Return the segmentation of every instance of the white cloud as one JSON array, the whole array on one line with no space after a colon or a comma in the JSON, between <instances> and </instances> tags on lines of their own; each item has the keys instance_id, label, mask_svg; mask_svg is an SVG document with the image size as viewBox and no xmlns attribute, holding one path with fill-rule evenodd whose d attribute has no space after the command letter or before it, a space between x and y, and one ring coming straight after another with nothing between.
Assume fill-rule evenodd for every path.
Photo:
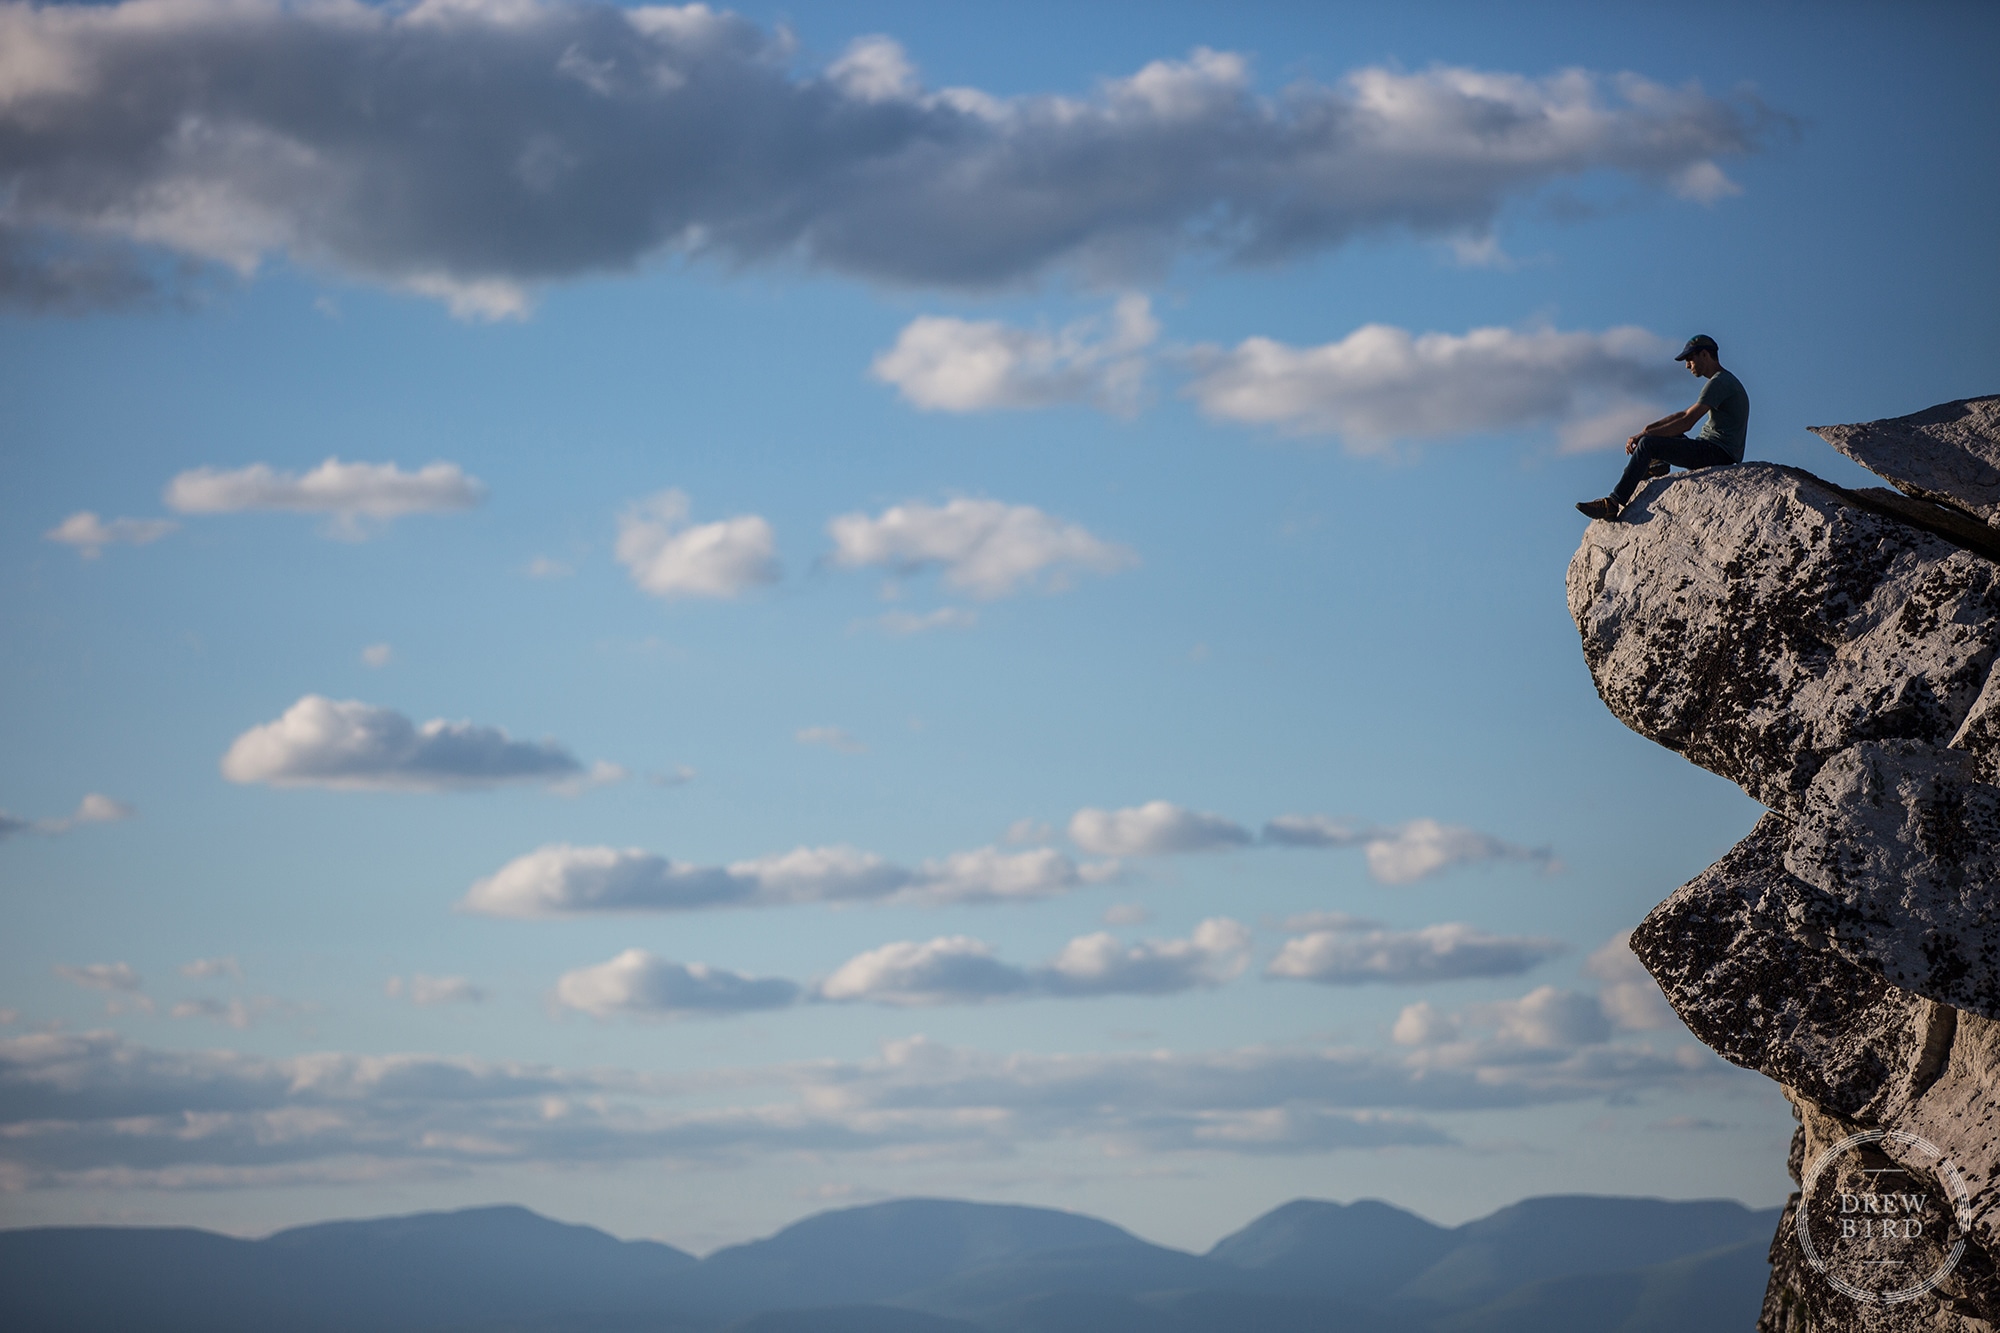
<instances>
[{"instance_id":1,"label":"white cloud","mask_svg":"<svg viewBox=\"0 0 2000 1333\"><path fill-rule=\"evenodd\" d=\"M575 567L569 563L558 561L546 556L536 556L525 568L523 572L529 577L539 579L555 579L569 577L575 573Z\"/></svg>"},{"instance_id":2,"label":"white cloud","mask_svg":"<svg viewBox=\"0 0 2000 1333\"><path fill-rule=\"evenodd\" d=\"M867 746L850 733L836 726L817 725L800 729L795 734L795 739L799 744L824 746L842 753L855 754L866 752Z\"/></svg>"},{"instance_id":3,"label":"white cloud","mask_svg":"<svg viewBox=\"0 0 2000 1333\"><path fill-rule=\"evenodd\" d=\"M225 979L242 980L243 972L236 958L231 956L195 960L181 966L178 970L182 976L193 979Z\"/></svg>"},{"instance_id":4,"label":"white cloud","mask_svg":"<svg viewBox=\"0 0 2000 1333\"><path fill-rule=\"evenodd\" d=\"M1301 847L1362 847L1371 876L1388 884L1409 884L1459 865L1498 861L1523 861L1553 872L1561 868L1550 850L1524 847L1487 834L1422 817L1398 825L1379 826L1322 815L1284 815L1267 822L1262 833L1265 843Z\"/></svg>"},{"instance_id":5,"label":"white cloud","mask_svg":"<svg viewBox=\"0 0 2000 1333\"><path fill-rule=\"evenodd\" d=\"M896 896L903 900L932 904L1025 901L1061 895L1084 886L1111 882L1120 874L1116 861L1077 863L1052 848L1037 848L1009 853L990 846L923 861L910 885Z\"/></svg>"},{"instance_id":6,"label":"white cloud","mask_svg":"<svg viewBox=\"0 0 2000 1333\"><path fill-rule=\"evenodd\" d=\"M852 958L821 983L817 994L828 1001L858 1001L907 1006L971 1002L1021 994L1030 987L1026 971L999 961L988 944L968 936L941 937L922 943L907 941L889 943Z\"/></svg>"},{"instance_id":7,"label":"white cloud","mask_svg":"<svg viewBox=\"0 0 2000 1333\"><path fill-rule=\"evenodd\" d=\"M490 915L524 917L608 911L658 911L741 904L751 898L756 887L717 867L700 867L677 863L641 850L553 844L507 862L495 875L476 881L462 901L464 910Z\"/></svg>"},{"instance_id":8,"label":"white cloud","mask_svg":"<svg viewBox=\"0 0 2000 1333\"><path fill-rule=\"evenodd\" d=\"M1600 982L1599 998L1605 1012L1619 1029L1628 1031L1673 1030L1682 1025L1657 983L1629 948L1630 930L1620 933L1590 954L1585 963L1585 973Z\"/></svg>"},{"instance_id":9,"label":"white cloud","mask_svg":"<svg viewBox=\"0 0 2000 1333\"><path fill-rule=\"evenodd\" d=\"M1265 971L1267 976L1335 985L1374 982L1399 984L1520 975L1563 951L1562 942L1548 938L1495 936L1463 923L1443 923L1405 931L1370 928L1371 924L1358 927L1321 929L1287 941Z\"/></svg>"},{"instance_id":10,"label":"white cloud","mask_svg":"<svg viewBox=\"0 0 2000 1333\"><path fill-rule=\"evenodd\" d=\"M615 552L638 588L653 595L668 599L686 597L733 598L754 587L775 582L781 577L772 528L762 516L746 515L689 527L690 501L683 491L668 489L637 503L620 516Z\"/></svg>"},{"instance_id":11,"label":"white cloud","mask_svg":"<svg viewBox=\"0 0 2000 1333\"><path fill-rule=\"evenodd\" d=\"M1107 320L1082 320L1054 333L1016 328L1003 323L932 316L918 317L903 329L892 347L875 358L870 371L878 379L895 387L906 401L921 409L963 412L1086 404L1126 416L1139 408L1147 366L1143 351L1158 337L1159 327L1144 295L1127 295L1117 302Z\"/></svg>"},{"instance_id":12,"label":"white cloud","mask_svg":"<svg viewBox=\"0 0 2000 1333\"><path fill-rule=\"evenodd\" d=\"M1120 926L1143 925L1152 919L1152 911L1142 904L1134 903L1114 904L1105 909L1100 918L1105 925Z\"/></svg>"},{"instance_id":13,"label":"white cloud","mask_svg":"<svg viewBox=\"0 0 2000 1333\"><path fill-rule=\"evenodd\" d=\"M1392 1028L1391 1038L1399 1044L1410 1046L1435 1046L1457 1041L1462 1032L1455 1017L1437 1008L1428 1001L1420 1001L1402 1009Z\"/></svg>"},{"instance_id":14,"label":"white cloud","mask_svg":"<svg viewBox=\"0 0 2000 1333\"><path fill-rule=\"evenodd\" d=\"M1517 860L1552 868L1556 865L1549 850L1525 848L1470 829L1446 825L1430 819L1415 819L1385 831L1363 843L1371 876L1387 884L1408 884L1453 866L1500 860Z\"/></svg>"},{"instance_id":15,"label":"white cloud","mask_svg":"<svg viewBox=\"0 0 2000 1333\"><path fill-rule=\"evenodd\" d=\"M384 984L384 993L391 998L406 998L413 1004L426 1007L454 1003L482 1003L486 998L485 990L461 976L438 976L416 973L406 979L400 976L392 977Z\"/></svg>"},{"instance_id":16,"label":"white cloud","mask_svg":"<svg viewBox=\"0 0 2000 1333\"><path fill-rule=\"evenodd\" d=\"M800 69L789 35L708 8L606 10L574 2L447 6L332 8L264 0L187 0L170 5L27 8L9 21L9 44L36 54L11 64L0 87L0 130L19 145L6 178L6 299L36 309L156 298L161 271L118 253L125 241L250 271L274 254L443 300L465 318L519 316L537 283L628 270L661 250L706 255L726 266L792 259L880 282L991 288L1067 264L1096 275L1159 269L1189 250L1260 262L1324 250L1365 235L1481 236L1506 204L1560 181L1604 172L1710 199L1721 193L1715 158L1756 150L1772 117L1752 100L1573 70L1542 77L1450 67L1356 70L1332 85L1293 79L1277 97L1258 94L1243 56L1203 49L1105 81L1089 96L999 96L976 89L927 90L895 42L867 37L821 69ZM258 80L282 55L304 67L347 71L342 81ZM449 115L469 105L508 107L505 117Z\"/></svg>"},{"instance_id":17,"label":"white cloud","mask_svg":"<svg viewBox=\"0 0 2000 1333\"><path fill-rule=\"evenodd\" d=\"M1597 997L1544 985L1519 998L1473 1004L1451 1014L1438 1011L1426 1001L1404 1008L1392 1032L1398 1043L1425 1048L1424 1063L1431 1067L1462 1067L1468 1064L1513 1059L1599 1047L1609 1042L1614 1029Z\"/></svg>"},{"instance_id":18,"label":"white cloud","mask_svg":"<svg viewBox=\"0 0 2000 1333\"><path fill-rule=\"evenodd\" d=\"M380 523L410 514L451 512L474 508L485 500L486 487L453 463L435 462L408 473L394 463L346 463L332 456L305 474L284 473L261 463L230 471L206 467L180 473L170 481L164 496L167 506L184 514L213 514L267 511L319 513L334 517L333 534L350 539L367 535L369 521Z\"/></svg>"},{"instance_id":19,"label":"white cloud","mask_svg":"<svg viewBox=\"0 0 2000 1333\"><path fill-rule=\"evenodd\" d=\"M864 1001L899 1006L958 1004L1034 996L1079 997L1119 994L1165 994L1221 984L1240 974L1247 962L1251 934L1243 925L1222 917L1203 921L1186 940L1150 940L1128 946L1106 932L1073 938L1050 962L1032 968L1002 963L986 943L965 935L889 943L851 959L820 984L818 995L827 1001Z\"/></svg>"},{"instance_id":20,"label":"white cloud","mask_svg":"<svg viewBox=\"0 0 2000 1333\"><path fill-rule=\"evenodd\" d=\"M136 816L136 810L130 805L99 793L87 793L69 816L33 819L15 816L0 810L0 841L17 833L32 832L48 835L59 835L87 825L125 821Z\"/></svg>"},{"instance_id":21,"label":"white cloud","mask_svg":"<svg viewBox=\"0 0 2000 1333\"><path fill-rule=\"evenodd\" d=\"M55 975L83 988L113 992L135 994L142 990L142 979L127 962L78 965L57 964L54 968Z\"/></svg>"},{"instance_id":22,"label":"white cloud","mask_svg":"<svg viewBox=\"0 0 2000 1333\"><path fill-rule=\"evenodd\" d=\"M631 911L648 912L826 902L891 900L925 905L1028 900L1058 895L1111 877L1117 868L1101 864L1079 865L1049 848L1007 854L989 847L924 861L914 870L848 846L805 847L721 866L700 866L674 861L642 850L551 844L519 857L473 885L459 905L465 910L488 915L527 917Z\"/></svg>"},{"instance_id":23,"label":"white cloud","mask_svg":"<svg viewBox=\"0 0 2000 1333\"><path fill-rule=\"evenodd\" d=\"M838 516L827 525L835 544L832 561L843 568L881 567L905 574L938 567L949 585L987 599L1009 595L1038 581L1051 590L1062 590L1077 571L1107 574L1136 565L1137 557L1128 549L1101 540L1077 524L1055 518L1032 506L961 498L939 506L917 502L891 507L875 518L857 512Z\"/></svg>"},{"instance_id":24,"label":"white cloud","mask_svg":"<svg viewBox=\"0 0 2000 1333\"><path fill-rule=\"evenodd\" d=\"M308 694L289 708L278 720L252 728L236 738L221 761L222 774L232 782L353 789L432 791L486 787L509 782L557 782L583 771L575 756L553 741L528 742L512 739L503 729L466 722L434 719L419 726L390 708Z\"/></svg>"},{"instance_id":25,"label":"white cloud","mask_svg":"<svg viewBox=\"0 0 2000 1333\"><path fill-rule=\"evenodd\" d=\"M1251 935L1247 927L1227 918L1212 918L1201 922L1186 940L1150 940L1128 946L1104 932L1074 938L1052 961L1034 973L1038 989L1061 996L1130 993L1159 994L1221 984L1238 976L1247 964Z\"/></svg>"},{"instance_id":26,"label":"white cloud","mask_svg":"<svg viewBox=\"0 0 2000 1333\"><path fill-rule=\"evenodd\" d=\"M1160 799L1140 806L1114 810L1087 807L1076 812L1068 824L1069 837L1080 847L1095 854L1119 856L1153 856L1245 845L1253 839L1245 828L1219 815L1194 811Z\"/></svg>"},{"instance_id":27,"label":"white cloud","mask_svg":"<svg viewBox=\"0 0 2000 1333\"><path fill-rule=\"evenodd\" d=\"M1496 1027L1500 1038L1533 1047L1574 1047L1606 1042L1611 1034L1611 1025L1596 997L1543 986L1516 1000L1493 1002L1477 1007L1479 1014Z\"/></svg>"},{"instance_id":28,"label":"white cloud","mask_svg":"<svg viewBox=\"0 0 2000 1333\"><path fill-rule=\"evenodd\" d=\"M363 648L360 655L363 662L366 666L379 669L389 664L393 659L393 649L389 643L374 643Z\"/></svg>"},{"instance_id":29,"label":"white cloud","mask_svg":"<svg viewBox=\"0 0 2000 1333\"><path fill-rule=\"evenodd\" d=\"M81 511L66 518L61 524L44 534L45 539L73 546L84 559L95 559L105 547L116 544L145 545L175 532L179 525L171 520L157 519L116 518L105 521L92 511Z\"/></svg>"},{"instance_id":30,"label":"white cloud","mask_svg":"<svg viewBox=\"0 0 2000 1333\"><path fill-rule=\"evenodd\" d=\"M1542 426L1556 427L1566 451L1603 446L1612 421L1625 423L1617 442L1658 415L1658 401L1674 376L1668 344L1642 329L1621 326L1601 333L1477 328L1463 335L1424 333L1371 323L1332 343L1301 349L1266 338L1249 338L1232 349L1205 347L1189 355L1194 377L1186 391L1212 418L1276 427L1291 433L1336 435L1355 453L1381 453L1398 441L1424 441Z\"/></svg>"},{"instance_id":31,"label":"white cloud","mask_svg":"<svg viewBox=\"0 0 2000 1333\"><path fill-rule=\"evenodd\" d=\"M607 962L570 971L560 978L555 992L558 1004L605 1019L612 1016L671 1017L733 1013L785 1007L797 1000L801 989L788 979L751 977L698 963L682 964L664 960L642 949L628 949Z\"/></svg>"}]
</instances>

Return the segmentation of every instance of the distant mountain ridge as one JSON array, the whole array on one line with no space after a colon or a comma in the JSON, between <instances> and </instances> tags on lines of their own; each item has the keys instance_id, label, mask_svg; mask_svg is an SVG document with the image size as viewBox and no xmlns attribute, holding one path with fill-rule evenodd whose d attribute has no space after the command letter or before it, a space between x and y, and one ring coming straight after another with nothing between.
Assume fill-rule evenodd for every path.
<instances>
[{"instance_id":1,"label":"distant mountain ridge","mask_svg":"<svg viewBox=\"0 0 2000 1333\"><path fill-rule=\"evenodd\" d=\"M1260 1217L1199 1256L1149 1243L1105 1221L1053 1209L914 1198L817 1214L761 1239L698 1258L661 1243L626 1240L508 1206L306 1226L251 1242L190 1229L81 1227L0 1231L0 1326L17 1333L770 1333L1309 1333L1711 1333L1753 1325L1767 1276L1766 1253L1779 1213L1726 1203L1558 1195L1525 1201L1458 1228L1444 1228L1383 1202L1294 1201Z\"/></svg>"}]
</instances>

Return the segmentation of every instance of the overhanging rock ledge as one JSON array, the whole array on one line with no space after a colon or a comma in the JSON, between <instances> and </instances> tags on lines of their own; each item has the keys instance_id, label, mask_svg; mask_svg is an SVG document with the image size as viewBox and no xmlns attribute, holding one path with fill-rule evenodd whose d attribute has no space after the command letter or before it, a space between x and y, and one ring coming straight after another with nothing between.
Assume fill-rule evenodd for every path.
<instances>
[{"instance_id":1,"label":"overhanging rock ledge","mask_svg":"<svg viewBox=\"0 0 2000 1333\"><path fill-rule=\"evenodd\" d=\"M1691 1031L1725 1057L1779 1081L1800 1115L1792 1174L1852 1133L1890 1131L1838 1170L1931 1172L1937 1163L1909 1142L1917 1137L1943 1151L1965 1186L1963 1252L1935 1288L1891 1303L1848 1296L1807 1261L1788 1215L1774 1243L1762 1333L1990 1332L2000 1326L2000 784L2000 428L2000 396L1960 400L1892 421L1814 429L1904 492L1851 492L1798 469L1758 463L1703 470L1647 487L1617 521L1592 523L1568 569L1568 600L1600 698L1630 728L1735 782L1770 811L1733 851L1653 910L1631 942ZM1944 1245L1942 1225L1916 1247Z\"/></svg>"}]
</instances>

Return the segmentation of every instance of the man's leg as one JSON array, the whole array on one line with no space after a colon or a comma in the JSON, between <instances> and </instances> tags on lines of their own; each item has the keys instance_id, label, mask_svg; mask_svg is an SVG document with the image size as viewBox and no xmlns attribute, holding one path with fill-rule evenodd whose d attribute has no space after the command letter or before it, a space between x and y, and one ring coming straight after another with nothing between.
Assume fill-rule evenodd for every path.
<instances>
[{"instance_id":1,"label":"man's leg","mask_svg":"<svg viewBox=\"0 0 2000 1333\"><path fill-rule=\"evenodd\" d=\"M1689 469L1729 464L1735 461L1716 444L1710 441L1678 436L1647 435L1642 437L1611 495L1621 507L1629 502L1656 462Z\"/></svg>"}]
</instances>

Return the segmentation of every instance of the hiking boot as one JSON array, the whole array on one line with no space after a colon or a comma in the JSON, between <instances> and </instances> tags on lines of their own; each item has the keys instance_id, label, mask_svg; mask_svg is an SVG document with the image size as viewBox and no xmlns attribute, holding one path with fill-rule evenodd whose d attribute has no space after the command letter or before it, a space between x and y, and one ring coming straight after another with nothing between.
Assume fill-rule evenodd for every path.
<instances>
[{"instance_id":1,"label":"hiking boot","mask_svg":"<svg viewBox=\"0 0 2000 1333\"><path fill-rule=\"evenodd\" d=\"M1616 519L1622 507L1613 497L1607 497L1599 499L1576 503L1577 510L1593 520L1612 520Z\"/></svg>"},{"instance_id":2,"label":"hiking boot","mask_svg":"<svg viewBox=\"0 0 2000 1333\"><path fill-rule=\"evenodd\" d=\"M1655 459L1650 462L1646 474L1649 479L1656 479L1666 477L1671 470L1671 465L1663 459Z\"/></svg>"}]
</instances>

